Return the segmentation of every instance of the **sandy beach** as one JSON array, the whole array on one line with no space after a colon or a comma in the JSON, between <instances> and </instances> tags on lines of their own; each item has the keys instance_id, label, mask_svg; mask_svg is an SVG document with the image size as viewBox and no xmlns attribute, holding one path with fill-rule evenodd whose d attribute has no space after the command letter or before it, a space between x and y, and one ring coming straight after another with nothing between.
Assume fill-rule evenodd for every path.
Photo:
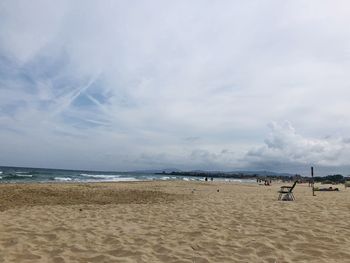
<instances>
[{"instance_id":1,"label":"sandy beach","mask_svg":"<svg viewBox=\"0 0 350 263\"><path fill-rule=\"evenodd\" d=\"M290 202L277 201L279 185L265 186L242 184L210 182L155 181L151 182L76 184L0 184L0 262L247 262L350 262L350 229L349 225L350 203L350 189L339 185L340 192L319 192L313 197L309 186L298 184L294 189L296 201Z\"/></svg>"}]
</instances>

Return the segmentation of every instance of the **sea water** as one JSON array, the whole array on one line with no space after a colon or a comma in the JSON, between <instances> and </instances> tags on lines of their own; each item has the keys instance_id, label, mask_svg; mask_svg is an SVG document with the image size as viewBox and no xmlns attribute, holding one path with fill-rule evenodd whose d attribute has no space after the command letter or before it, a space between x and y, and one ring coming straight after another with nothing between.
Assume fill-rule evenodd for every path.
<instances>
[{"instance_id":1,"label":"sea water","mask_svg":"<svg viewBox=\"0 0 350 263\"><path fill-rule=\"evenodd\" d=\"M34 168L12 167L0 167L0 183L37 182L98 182L141 181L164 180L202 181L204 181L204 177L192 176L184 176L178 175L160 174L140 172L124 172L88 171L52 169ZM243 179L221 178L215 178L216 181L245 183L255 182L255 180Z\"/></svg>"}]
</instances>

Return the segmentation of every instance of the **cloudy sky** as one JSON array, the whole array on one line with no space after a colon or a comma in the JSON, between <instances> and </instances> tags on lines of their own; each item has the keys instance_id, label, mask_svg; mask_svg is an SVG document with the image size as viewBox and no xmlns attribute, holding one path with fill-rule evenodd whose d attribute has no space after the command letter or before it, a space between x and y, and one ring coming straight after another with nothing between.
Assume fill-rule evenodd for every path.
<instances>
[{"instance_id":1,"label":"cloudy sky","mask_svg":"<svg viewBox=\"0 0 350 263\"><path fill-rule=\"evenodd\" d=\"M350 1L299 0L195 1L152 1L28 1L0 0L0 165L108 170L131 170L176 167L180 169L233 170L268 170L307 174L312 164L318 174L341 172L348 176L350 171Z\"/></svg>"}]
</instances>

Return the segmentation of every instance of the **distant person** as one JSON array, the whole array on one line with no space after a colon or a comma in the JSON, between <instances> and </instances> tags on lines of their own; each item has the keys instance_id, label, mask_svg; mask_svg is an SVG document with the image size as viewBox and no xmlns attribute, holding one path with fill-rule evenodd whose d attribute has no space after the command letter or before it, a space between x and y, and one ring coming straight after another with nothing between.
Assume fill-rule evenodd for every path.
<instances>
[{"instance_id":1,"label":"distant person","mask_svg":"<svg viewBox=\"0 0 350 263\"><path fill-rule=\"evenodd\" d=\"M205 177L205 181L208 181L208 179L209 178Z\"/></svg>"},{"instance_id":2,"label":"distant person","mask_svg":"<svg viewBox=\"0 0 350 263\"><path fill-rule=\"evenodd\" d=\"M211 177L211 181L213 181L213 177Z\"/></svg>"}]
</instances>

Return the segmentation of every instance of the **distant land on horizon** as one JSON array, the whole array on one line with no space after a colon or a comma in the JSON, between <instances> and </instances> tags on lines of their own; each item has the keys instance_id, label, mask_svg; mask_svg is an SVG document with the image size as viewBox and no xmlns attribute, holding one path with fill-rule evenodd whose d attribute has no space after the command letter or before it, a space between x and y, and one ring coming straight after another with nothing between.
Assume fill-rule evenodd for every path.
<instances>
[{"instance_id":1,"label":"distant land on horizon","mask_svg":"<svg viewBox=\"0 0 350 263\"><path fill-rule=\"evenodd\" d=\"M222 176L223 177L237 176L248 177L265 176L286 177L291 177L296 175L296 173L293 174L289 173L283 173L267 171L248 171L250 170L245 171L241 170L233 171L212 171L200 170L180 171L181 170L175 171L169 171L163 170L161 171L154 171L154 173L163 174L189 175L197 175L206 174L209 176L218 177Z\"/></svg>"},{"instance_id":2,"label":"distant land on horizon","mask_svg":"<svg viewBox=\"0 0 350 263\"><path fill-rule=\"evenodd\" d=\"M166 174L177 173L177 175L181 175L182 172L184 175L193 174L206 174L211 175L215 177L214 174L218 175L227 176L234 175L246 177L253 176L261 176L284 177L291 177L300 173L283 172L279 172L267 170L233 170L229 171L215 170L202 170L198 169L188 170L183 170L176 168L152 169L145 169L124 171L110 170L100 170L76 169L53 168L37 167L13 166L1 165L0 170L5 169L7 170L12 168L15 169L29 169L52 170L64 171L89 172L95 172L112 174L115 173L128 173L151 174ZM308 174L304 175L302 173L301 177L312 177ZM317 175L317 177L324 177L332 174L331 173L327 175ZM344 176L349 177L346 173ZM333 174L339 174L338 172Z\"/></svg>"},{"instance_id":3,"label":"distant land on horizon","mask_svg":"<svg viewBox=\"0 0 350 263\"><path fill-rule=\"evenodd\" d=\"M296 173L288 173L276 172L264 170L253 171L247 170L234 170L230 171L210 170L183 170L176 168L154 169L137 170L123 171L101 170L74 169L52 168L35 167L13 166L0 166L0 170L1 168L10 169L8 168L24 169L30 169L53 170L67 171L90 172L94 172L117 173L153 173L151 174L160 173L164 173L169 174L174 172L177 173L194 173L198 174L202 173L213 174L222 174L227 175L234 174L246 176L258 175L259 176L294 176Z\"/></svg>"},{"instance_id":4,"label":"distant land on horizon","mask_svg":"<svg viewBox=\"0 0 350 263\"><path fill-rule=\"evenodd\" d=\"M267 170L233 170L229 171L211 170L183 170L175 168L157 169L151 169L128 171L116 171L76 169L67 169L45 168L30 167L10 166L0 166L0 175L23 174L29 173L40 174L56 174L55 170L60 174L67 172L92 174L93 173L99 173L98 176L106 175L107 176L111 176L119 173L124 175L131 174L147 175L152 174L156 175L177 176L207 177L220 178L252 179L255 178L267 177L281 179L288 178L290 179L296 175L300 178L310 178L310 175L301 175L297 173L275 172ZM337 182L346 180L350 180L350 176L338 174L334 174L315 176L314 179L320 181L329 180Z\"/></svg>"}]
</instances>

